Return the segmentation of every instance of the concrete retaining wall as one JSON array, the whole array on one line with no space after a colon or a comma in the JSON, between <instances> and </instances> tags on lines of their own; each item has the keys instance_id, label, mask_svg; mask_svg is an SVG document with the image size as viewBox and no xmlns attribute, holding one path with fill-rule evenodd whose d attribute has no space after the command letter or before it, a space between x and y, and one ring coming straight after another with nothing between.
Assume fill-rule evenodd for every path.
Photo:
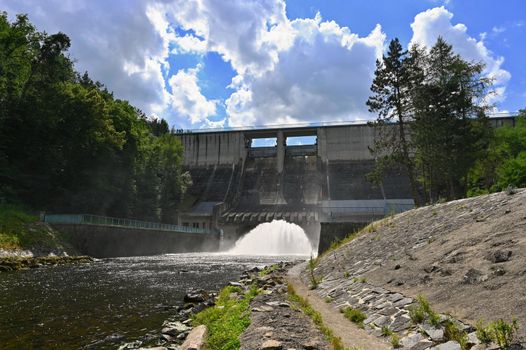
<instances>
[{"instance_id":1,"label":"concrete retaining wall","mask_svg":"<svg viewBox=\"0 0 526 350\"><path fill-rule=\"evenodd\" d=\"M53 224L52 227L65 234L72 245L82 254L100 258L105 257L139 256L144 255L152 255L173 253L212 251L217 251L219 247L219 235L212 234L183 233L163 231L131 229L127 228L87 225Z\"/></svg>"}]
</instances>

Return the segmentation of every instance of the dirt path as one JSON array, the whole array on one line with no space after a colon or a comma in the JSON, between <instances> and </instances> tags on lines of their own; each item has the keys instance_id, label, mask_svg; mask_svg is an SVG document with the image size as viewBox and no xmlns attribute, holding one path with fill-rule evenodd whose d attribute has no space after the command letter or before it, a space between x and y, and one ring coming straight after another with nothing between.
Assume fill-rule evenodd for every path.
<instances>
[{"instance_id":1,"label":"dirt path","mask_svg":"<svg viewBox=\"0 0 526 350\"><path fill-rule=\"evenodd\" d=\"M306 263L302 263L297 265L290 269L287 276L287 280L294 288L297 294L308 301L311 307L321 314L324 322L334 333L334 335L341 338L343 343L347 347L356 347L360 349L367 350L369 349L374 350L392 349L390 345L367 333L353 324L348 320L337 310L332 307L323 300L313 291L309 290L300 279L300 272L306 267Z\"/></svg>"}]
</instances>

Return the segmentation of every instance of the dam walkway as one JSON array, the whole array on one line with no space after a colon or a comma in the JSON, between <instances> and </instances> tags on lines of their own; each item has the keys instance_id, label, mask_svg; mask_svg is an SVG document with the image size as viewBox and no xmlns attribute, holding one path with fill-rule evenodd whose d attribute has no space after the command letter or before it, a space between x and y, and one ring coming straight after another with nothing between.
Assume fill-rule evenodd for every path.
<instances>
[{"instance_id":1,"label":"dam walkway","mask_svg":"<svg viewBox=\"0 0 526 350\"><path fill-rule=\"evenodd\" d=\"M55 214L53 215L45 215L43 221L50 224L69 225L90 225L126 228L142 230L161 231L179 233L208 234L215 233L205 229L179 225L167 224L130 219L101 216L86 214Z\"/></svg>"}]
</instances>

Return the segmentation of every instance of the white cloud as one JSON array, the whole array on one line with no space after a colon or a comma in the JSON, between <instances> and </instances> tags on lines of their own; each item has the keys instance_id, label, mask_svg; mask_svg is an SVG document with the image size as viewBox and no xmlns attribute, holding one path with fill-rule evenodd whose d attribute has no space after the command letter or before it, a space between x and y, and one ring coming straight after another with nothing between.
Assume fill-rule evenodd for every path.
<instances>
[{"instance_id":1,"label":"white cloud","mask_svg":"<svg viewBox=\"0 0 526 350\"><path fill-rule=\"evenodd\" d=\"M453 14L443 7L438 7L423 12L416 15L414 21L411 25L413 32L411 43L418 43L429 47L433 46L440 35L452 45L454 50L464 58L468 60L483 62L486 66L484 74L493 79L495 88L495 93L488 96L488 103L496 103L501 102L505 99L506 93L506 86L511 77L510 73L502 68L504 61L503 57L497 57L485 46L484 41L485 35L481 37L481 40L476 40L467 33L467 27L463 24L452 24ZM500 31L498 27L493 30Z\"/></svg>"},{"instance_id":2,"label":"white cloud","mask_svg":"<svg viewBox=\"0 0 526 350\"><path fill-rule=\"evenodd\" d=\"M367 111L365 103L370 93L369 89L375 69L375 61L381 54L385 36L378 25L369 36L362 38L333 22L322 22L319 17L314 19L301 19L292 21L291 25L294 36L293 44L289 49L279 52L274 69L261 76L241 75L236 78L235 85L238 89L226 102L230 125L247 125L280 124L318 121L367 119L372 117Z\"/></svg>"},{"instance_id":3,"label":"white cloud","mask_svg":"<svg viewBox=\"0 0 526 350\"><path fill-rule=\"evenodd\" d=\"M16 13L27 13L31 22L36 25L38 30L53 33L60 31L64 32L72 39L71 56L75 59L77 71L88 71L91 77L102 82L120 98L127 99L147 113L161 112L170 98L165 91L162 70L166 57L162 39L156 32L147 15L147 4L139 0L118 0L109 2L82 0L52 0L42 1L20 0L14 1L0 0L0 8L5 9L13 18Z\"/></svg>"},{"instance_id":4,"label":"white cloud","mask_svg":"<svg viewBox=\"0 0 526 350\"><path fill-rule=\"evenodd\" d=\"M209 117L216 115L216 107L217 101L209 100L204 96L202 94L198 82L197 74L202 67L199 64L195 69L180 70L170 78L169 82L172 92L172 97L171 106L175 112L181 116L189 119L192 124L207 122ZM209 122L213 126L213 122Z\"/></svg>"}]
</instances>

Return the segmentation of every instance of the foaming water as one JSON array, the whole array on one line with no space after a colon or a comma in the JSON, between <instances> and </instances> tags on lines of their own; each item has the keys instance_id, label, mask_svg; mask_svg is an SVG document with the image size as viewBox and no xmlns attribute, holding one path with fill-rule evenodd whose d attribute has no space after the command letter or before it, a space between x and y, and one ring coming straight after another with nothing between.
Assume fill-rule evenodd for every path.
<instances>
[{"instance_id":1,"label":"foaming water","mask_svg":"<svg viewBox=\"0 0 526 350\"><path fill-rule=\"evenodd\" d=\"M262 223L238 240L233 248L225 253L235 255L256 255L260 256L269 255L291 255L308 256L314 253L309 240L300 226L281 220L275 220L269 223Z\"/></svg>"}]
</instances>

